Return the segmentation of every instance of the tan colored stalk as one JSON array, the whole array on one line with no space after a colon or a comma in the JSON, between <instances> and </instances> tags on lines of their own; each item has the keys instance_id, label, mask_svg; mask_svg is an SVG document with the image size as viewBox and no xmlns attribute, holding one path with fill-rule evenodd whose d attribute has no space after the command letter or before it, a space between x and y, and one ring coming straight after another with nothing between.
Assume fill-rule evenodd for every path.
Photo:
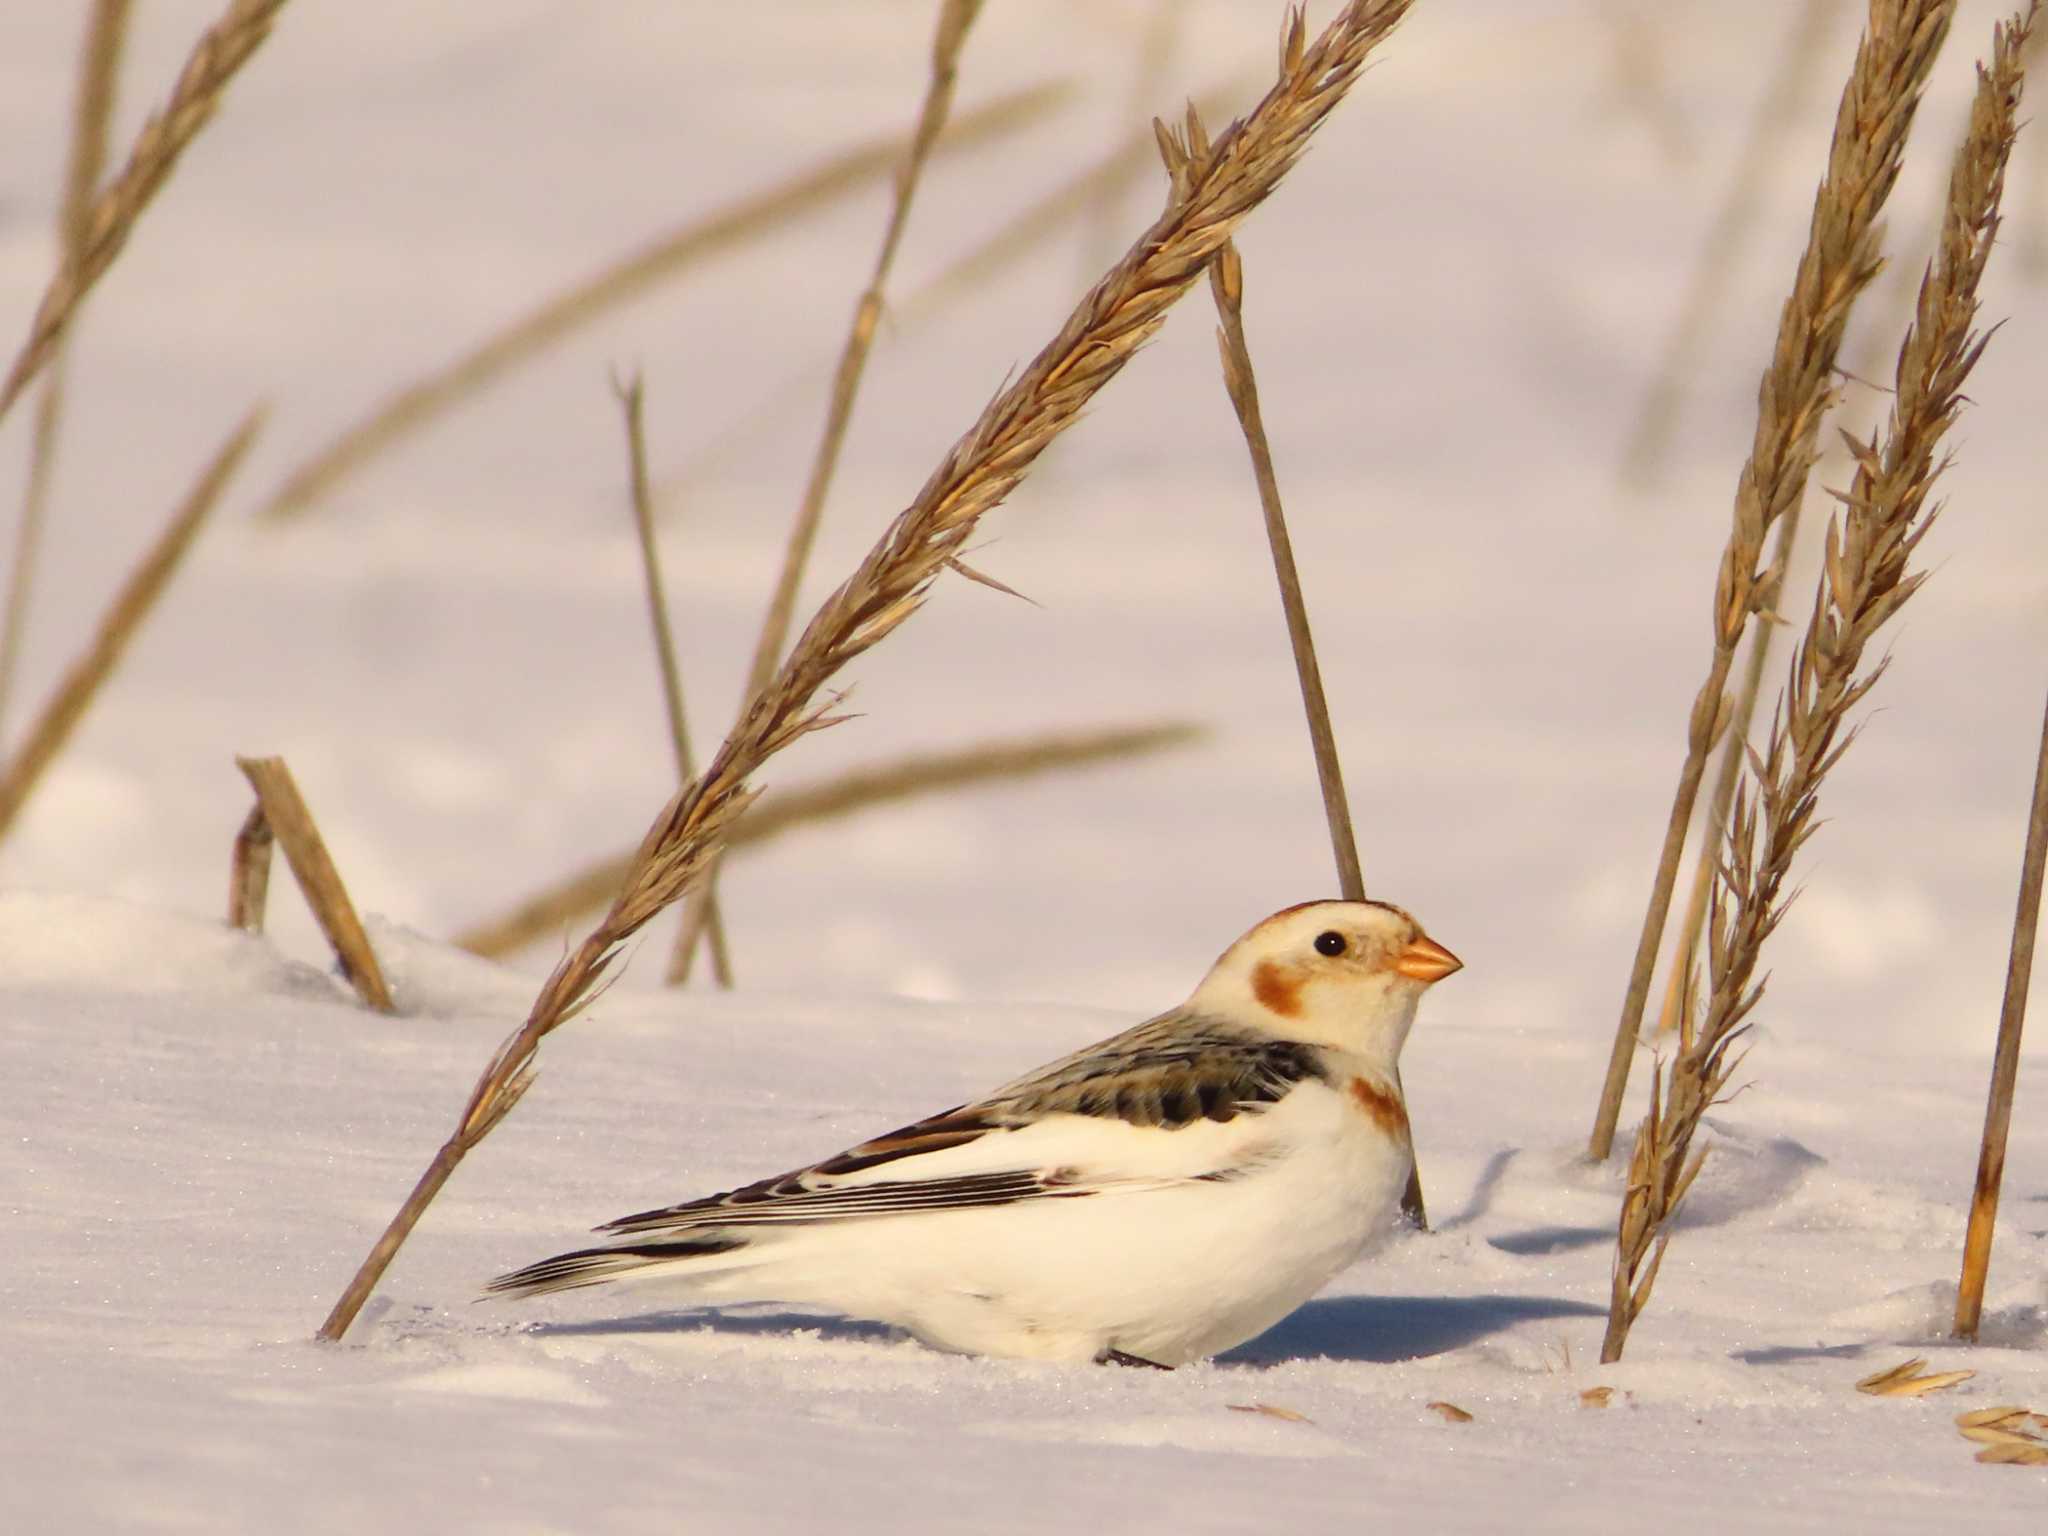
<instances>
[{"instance_id":1,"label":"tan colored stalk","mask_svg":"<svg viewBox=\"0 0 2048 1536\"><path fill-rule=\"evenodd\" d=\"M1210 287L1219 317L1218 346L1224 384L1247 445L1288 632L1341 895L1349 901L1365 900L1365 886L1325 692L1280 494L1243 320L1243 269L1235 243L1226 241L1209 267ZM1207 150L1207 137L1198 112L1189 106L1182 138L1155 122L1160 146L1170 176L1184 178L1192 156ZM1403 1211L1417 1227L1427 1231L1427 1214L1417 1164L1403 1196ZM1287 47L1296 47L1304 18L1296 11Z\"/></svg>"},{"instance_id":2,"label":"tan colored stalk","mask_svg":"<svg viewBox=\"0 0 2048 1536\"><path fill-rule=\"evenodd\" d=\"M1793 23L1790 37L1776 52L1777 65L1753 113L1735 163L1734 178L1700 246L1694 272L1677 321L1658 361L1624 454L1624 481L1641 487L1653 482L1668 454L1684 383L1697 375L1699 354L1712 324L1723 309L1730 278L1739 270L1741 248L1756 226L1764 196L1798 112L1806 85L1822 61L1825 43L1842 7L1842 0L1799 0L1800 12Z\"/></svg>"},{"instance_id":3,"label":"tan colored stalk","mask_svg":"<svg viewBox=\"0 0 2048 1536\"><path fill-rule=\"evenodd\" d=\"M235 761L257 796L257 808L275 844L281 846L306 902L333 950L343 974L365 1005L383 1014L394 1012L393 998L356 911L320 833L285 761L281 757L255 758L237 757ZM267 867L268 840L251 837L247 823L235 841L238 860L246 843L252 858L261 852ZM236 888L244 903L254 891L256 877L247 871L237 878ZM267 893L267 871L261 879ZM242 906L245 917L253 909Z\"/></svg>"},{"instance_id":4,"label":"tan colored stalk","mask_svg":"<svg viewBox=\"0 0 2048 1536\"><path fill-rule=\"evenodd\" d=\"M275 838L260 798L247 815L232 844L228 920L230 926L250 933L261 933L265 925L270 874Z\"/></svg>"},{"instance_id":5,"label":"tan colored stalk","mask_svg":"<svg viewBox=\"0 0 2048 1536\"><path fill-rule=\"evenodd\" d=\"M1999 1201L2041 903L2044 869L2048 869L2048 717L2044 717L2005 987L1958 1292L1955 1325L1957 1335L1974 1341L1978 1332Z\"/></svg>"},{"instance_id":6,"label":"tan colored stalk","mask_svg":"<svg viewBox=\"0 0 2048 1536\"><path fill-rule=\"evenodd\" d=\"M697 775L687 724L680 672L663 583L648 480L644 422L644 384L637 372L618 392L624 415L628 449L629 499L641 553L650 618L679 785L688 785ZM729 989L733 981L722 916L715 904L707 912L714 977L720 987ZM671 984L686 978L671 975Z\"/></svg>"},{"instance_id":7,"label":"tan colored stalk","mask_svg":"<svg viewBox=\"0 0 2048 1536\"><path fill-rule=\"evenodd\" d=\"M2048 275L2048 156L2032 155L2032 176L2028 203L2032 214L2021 234L2019 244L2023 268L2035 282ZM2048 44L2048 33L2036 32L2031 45L2032 53L2028 61L2029 67Z\"/></svg>"},{"instance_id":8,"label":"tan colored stalk","mask_svg":"<svg viewBox=\"0 0 2048 1536\"><path fill-rule=\"evenodd\" d=\"M1708 756L1728 721L1731 704L1724 691L1737 649L1753 612L1772 596L1777 573L1763 568L1765 541L1805 491L1823 418L1836 397L1834 365L1853 303L1880 269L1879 216L1894 182L1926 78L1947 31L1955 0L1870 0L1869 22L1841 99L1825 177L1816 196L1808 241L1781 316L1774 354L1761 379L1755 440L1736 487L1730 537L1719 562L1710 616L1713 647L1708 672L1689 709L1686 748L1589 1143L1589 1156L1603 1161L1611 1146L1682 852Z\"/></svg>"},{"instance_id":9,"label":"tan colored stalk","mask_svg":"<svg viewBox=\"0 0 2048 1536\"><path fill-rule=\"evenodd\" d=\"M182 153L213 115L229 82L266 38L285 0L230 0L220 19L196 41L164 106L144 123L121 170L93 202L81 244L64 254L39 303L27 335L0 387L0 420L4 417L28 384L51 359L63 331L84 298L116 259L140 216L167 180Z\"/></svg>"},{"instance_id":10,"label":"tan colored stalk","mask_svg":"<svg viewBox=\"0 0 2048 1536\"><path fill-rule=\"evenodd\" d=\"M733 856L790 831L846 817L877 806L991 782L1005 782L1048 772L1115 761L1198 741L1203 728L1186 722L1163 723L982 742L961 749L919 754L855 769L818 783L769 792L732 828L725 851ZM457 934L454 945L489 958L501 958L542 939L558 940L566 925L602 907L624 886L634 855L630 849L589 864L502 914Z\"/></svg>"},{"instance_id":11,"label":"tan colored stalk","mask_svg":"<svg viewBox=\"0 0 2048 1536\"><path fill-rule=\"evenodd\" d=\"M2020 51L2037 13L2033 6L1995 30L1990 67L1980 67L1968 138L1954 160L1938 255L1921 282L1915 316L1898 354L1893 408L1882 442L1849 440L1857 468L1842 510L1828 525L1821 579L1765 749L1750 765L1754 788L1739 791L1708 926L1710 992L1700 1027L1673 1059L1635 1141L1621 1213L1603 1361L1616 1361L1650 1294L1678 1211L1705 1152L1691 1149L1702 1115L1721 1095L1739 1061L1732 1052L1765 988L1758 969L1763 945L1785 914L1791 863L1817 828L1818 797L1827 774L1855 740L1847 718L1883 677L1887 659L1863 663L1871 642L1926 579L1908 566L1937 509L1928 498L1946 463L1940 444L1962 409L1964 387L1989 338L1975 329L1978 288L1995 240L2005 170L2014 139L2023 74Z\"/></svg>"},{"instance_id":12,"label":"tan colored stalk","mask_svg":"<svg viewBox=\"0 0 2048 1536\"><path fill-rule=\"evenodd\" d=\"M263 416L259 409L249 414L216 452L163 531L131 571L98 625L84 653L76 660L0 772L0 842L5 837L48 766L55 759L155 605L250 446Z\"/></svg>"},{"instance_id":13,"label":"tan colored stalk","mask_svg":"<svg viewBox=\"0 0 2048 1536\"><path fill-rule=\"evenodd\" d=\"M453 361L401 388L294 468L256 511L260 519L281 519L303 512L367 463L431 425L449 410L606 314L702 262L769 235L795 219L884 176L903 154L903 140L894 137L864 142L799 175L671 230L554 296ZM1040 120L1070 96L1067 86L1053 83L1011 92L961 116L938 150L943 153L981 144Z\"/></svg>"},{"instance_id":14,"label":"tan colored stalk","mask_svg":"<svg viewBox=\"0 0 2048 1536\"><path fill-rule=\"evenodd\" d=\"M941 0L931 47L929 77L916 125L895 177L891 209L869 280L860 296L837 364L826 417L749 668L747 694L756 695L772 678L786 644L801 583L820 524L874 338L882 316L885 289L925 164L946 123L955 91L959 57L984 0ZM672 982L688 973L707 915L715 909L717 869L715 860L706 876L704 894L685 911L667 972Z\"/></svg>"},{"instance_id":15,"label":"tan colored stalk","mask_svg":"<svg viewBox=\"0 0 2048 1536\"><path fill-rule=\"evenodd\" d=\"M73 266L84 258L93 197L103 169L120 59L124 49L132 0L93 0L82 45L63 195L57 224L62 262ZM21 644L54 467L64 403L63 341L61 335L46 369L32 430L28 475L4 603L0 608L0 733L4 727Z\"/></svg>"},{"instance_id":16,"label":"tan colored stalk","mask_svg":"<svg viewBox=\"0 0 2048 1536\"><path fill-rule=\"evenodd\" d=\"M1752 627L1743 673L1730 721L1723 733L1719 763L1702 831L1686 908L1675 936L1666 990L1657 1026L1660 1036L1680 1027L1684 1016L1681 1004L1684 980L1696 963L1698 939L1704 923L1717 851L1726 831L1736 789L1749 749L1750 735L1764 674L1777 633L1779 596L1797 544L1802 503L1794 502L1781 518L1772 557L1769 592L1759 594L1758 611L1766 621Z\"/></svg>"},{"instance_id":17,"label":"tan colored stalk","mask_svg":"<svg viewBox=\"0 0 2048 1536\"><path fill-rule=\"evenodd\" d=\"M987 513L1006 498L1058 434L1066 429L1152 335L1239 224L1270 194L1356 78L1368 54L1404 17L1412 0L1352 0L1314 43L1289 59L1282 77L1247 118L1226 130L1165 210L1085 296L1059 331L1014 381L998 392L848 578L825 600L767 688L758 691L699 779L672 800L650 827L623 888L595 929L561 962L540 991L525 1022L503 1043L476 1083L452 1131L336 1303L318 1334L329 1341L343 1336L404 1240L455 1168L530 1087L539 1042L589 1003L629 937L696 883L755 793L749 781L779 749L835 721L836 696L818 697L839 671L913 615Z\"/></svg>"}]
</instances>

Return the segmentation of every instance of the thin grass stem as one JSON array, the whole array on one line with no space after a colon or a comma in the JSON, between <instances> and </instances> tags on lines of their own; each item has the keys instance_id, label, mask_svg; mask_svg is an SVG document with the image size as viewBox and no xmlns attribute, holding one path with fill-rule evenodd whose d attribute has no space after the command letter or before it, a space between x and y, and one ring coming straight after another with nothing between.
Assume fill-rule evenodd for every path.
<instances>
[{"instance_id":1,"label":"thin grass stem","mask_svg":"<svg viewBox=\"0 0 2048 1536\"><path fill-rule=\"evenodd\" d=\"M282 850L311 912L333 950L344 977L366 1006L386 1015L394 1011L393 996L355 908L314 819L282 757L252 758L237 756L236 762L257 797L257 806L270 837ZM268 847L252 837L247 823L235 841L238 857L246 842L252 855L260 851L267 871ZM237 881L237 893L252 893L254 876ZM255 911L260 924L260 896ZM252 908L244 904L243 915L248 916ZM267 893L267 872L262 881Z\"/></svg>"},{"instance_id":2,"label":"thin grass stem","mask_svg":"<svg viewBox=\"0 0 2048 1536\"><path fill-rule=\"evenodd\" d=\"M696 776L696 767L688 730L680 668L665 595L648 481L644 418L644 382L637 372L624 384L616 387L624 415L629 460L629 499L641 553L651 625L679 784L688 785ZM713 972L718 987L730 989L733 979L722 915L713 898L707 917ZM671 975L672 984L687 977Z\"/></svg>"},{"instance_id":3,"label":"thin grass stem","mask_svg":"<svg viewBox=\"0 0 2048 1536\"><path fill-rule=\"evenodd\" d=\"M120 63L126 39L132 0L93 0L80 51L79 74L58 223L59 246L64 263L76 265L84 258L94 193L103 172ZM0 599L0 739L4 739L4 729L26 621L54 471L65 401L63 339L60 335L45 370L32 430L27 480L4 601Z\"/></svg>"},{"instance_id":4,"label":"thin grass stem","mask_svg":"<svg viewBox=\"0 0 2048 1536\"><path fill-rule=\"evenodd\" d=\"M1772 530L1805 493L1822 423L1837 394L1835 362L1854 303L1880 269L1880 216L1896 178L1922 92L1952 17L1955 0L1870 0L1869 20L1839 105L1827 169L1815 199L1809 237L1781 316L1774 352L1760 382L1758 419L1752 449L1737 483L1730 536L1719 562L1710 613L1713 647L1708 670L1689 711L1685 752L1617 1026L1588 1148L1590 1158L1603 1161L1611 1150L1641 1020L1707 758L1729 721L1732 703L1724 691L1737 649L1753 614L1774 594L1775 572L1763 568L1764 546Z\"/></svg>"},{"instance_id":5,"label":"thin grass stem","mask_svg":"<svg viewBox=\"0 0 2048 1536\"><path fill-rule=\"evenodd\" d=\"M47 769L57 757L163 593L248 450L262 421L260 408L247 415L214 454L161 533L136 563L98 624L83 654L75 661L0 772L0 839L2 843Z\"/></svg>"},{"instance_id":6,"label":"thin grass stem","mask_svg":"<svg viewBox=\"0 0 2048 1536\"><path fill-rule=\"evenodd\" d=\"M2048 870L2048 714L2044 716L2005 985L1979 1157L1968 1222L1955 1319L1956 1334L1973 1341L1979 1332L2015 1093L2020 1049L2041 906L2044 870Z\"/></svg>"},{"instance_id":7,"label":"thin grass stem","mask_svg":"<svg viewBox=\"0 0 2048 1536\"><path fill-rule=\"evenodd\" d=\"M164 106L143 124L121 169L93 202L82 241L65 251L40 300L24 340L0 386L0 420L4 418L30 382L50 362L62 334L88 293L112 266L143 213L163 187L185 149L213 117L229 83L266 38L285 0L231 0L220 17L195 43Z\"/></svg>"},{"instance_id":8,"label":"thin grass stem","mask_svg":"<svg viewBox=\"0 0 2048 1536\"><path fill-rule=\"evenodd\" d=\"M1170 721L1087 731L988 741L953 750L919 754L850 770L819 783L768 792L732 829L726 853L736 856L789 832L844 818L875 807L979 785L1120 760L1195 743L1206 733L1194 723ZM499 915L465 929L451 942L486 958L501 958L540 940L558 940L565 926L605 906L623 886L632 866L632 849L591 862Z\"/></svg>"},{"instance_id":9,"label":"thin grass stem","mask_svg":"<svg viewBox=\"0 0 2048 1536\"><path fill-rule=\"evenodd\" d=\"M746 690L751 697L771 680L788 639L801 583L813 548L884 305L885 287L906 228L909 212L925 165L946 124L956 87L959 58L984 0L940 0L930 54L930 70L917 122L896 174L891 209L867 285L860 295L837 364L826 417L749 668ZM685 912L671 958L669 976L686 975L716 894L716 862L707 873L705 895Z\"/></svg>"}]
</instances>

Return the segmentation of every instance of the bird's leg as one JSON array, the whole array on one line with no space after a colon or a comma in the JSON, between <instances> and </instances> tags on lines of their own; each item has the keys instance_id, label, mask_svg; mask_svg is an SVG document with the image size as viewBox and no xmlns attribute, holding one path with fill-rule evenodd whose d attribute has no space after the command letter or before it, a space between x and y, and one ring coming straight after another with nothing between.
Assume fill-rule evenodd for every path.
<instances>
[{"instance_id":1,"label":"bird's leg","mask_svg":"<svg viewBox=\"0 0 2048 1536\"><path fill-rule=\"evenodd\" d=\"M1097 1364L1111 1364L1127 1367L1143 1367L1163 1371L1172 1371L1174 1367L1114 1348L1106 1348L1096 1358Z\"/></svg>"}]
</instances>

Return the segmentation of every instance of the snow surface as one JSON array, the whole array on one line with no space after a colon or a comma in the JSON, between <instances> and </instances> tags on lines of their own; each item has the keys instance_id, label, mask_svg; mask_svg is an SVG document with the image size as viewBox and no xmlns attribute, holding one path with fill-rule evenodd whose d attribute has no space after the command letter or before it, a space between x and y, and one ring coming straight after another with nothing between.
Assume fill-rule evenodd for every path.
<instances>
[{"instance_id":1,"label":"snow surface","mask_svg":"<svg viewBox=\"0 0 2048 1536\"><path fill-rule=\"evenodd\" d=\"M1841 5L1654 490L1617 489L1620 450L1787 21L1781 0L1426 0L1244 239L1251 334L1374 890L1411 906L1469 967L1429 1000L1405 1072L1438 1230L1405 1239L1232 1359L1168 1376L967 1362L828 1319L664 1313L630 1292L472 1306L477 1283L614 1215L790 1166L973 1092L1183 995L1217 951L1263 913L1330 888L1321 820L1252 500L1198 294L987 529L978 563L1043 606L957 583L855 670L860 720L795 749L769 783L988 735L1178 714L1214 727L1201 749L879 812L735 859L726 886L741 993L656 994L663 927L595 1011L546 1047L540 1087L449 1186L343 1348L307 1340L556 952L489 967L431 943L644 827L671 786L607 370L644 366L673 594L700 738L727 720L885 196L872 187L592 328L278 530L248 524L254 501L345 419L648 235L909 118L922 83L929 4L301 4L292 6L86 312L23 683L4 740L59 677L128 560L250 400L275 410L236 494L0 853L0 1524L31 1529L885 1530L1346 1528L1385 1514L1453 1529L2038 1527L2042 1474L1974 1465L1949 1416L1994 1401L2048 1408L2048 1135L2037 1056L2024 1067L1984 1344L1945 1344L2048 653L2048 526L2036 508L2045 159L2023 144L1988 309L2009 322L1976 378L1929 563L1864 738L1832 782L1740 1098L1720 1114L1694 1210L1622 1367L1596 1367L1618 1174L1576 1162L1705 645L1708 577L1859 6ZM1190 0L1152 95L1135 96L1150 0L991 4L965 56L962 100L1060 76L1077 96L1051 123L932 168L904 248L901 292L1188 92L1267 69L1277 5ZM886 323L806 595L821 597L1157 200L1157 183L929 321ZM403 1017L366 1017L340 988L280 871L272 943L219 928L228 842L248 803L233 752L287 756L399 982ZM25 319L46 275L78 7L17 4L0 13L0 312ZM1965 0L1893 214L1897 262L1851 341L1852 368L1881 371L1996 4ZM118 134L132 133L214 4L139 6ZM1924 1402L1867 1398L1850 1383L1913 1352L1979 1376ZM26 412L0 430L0 487L21 483ZM1626 18L1654 19L1650 53L1620 48Z\"/></svg>"}]
</instances>

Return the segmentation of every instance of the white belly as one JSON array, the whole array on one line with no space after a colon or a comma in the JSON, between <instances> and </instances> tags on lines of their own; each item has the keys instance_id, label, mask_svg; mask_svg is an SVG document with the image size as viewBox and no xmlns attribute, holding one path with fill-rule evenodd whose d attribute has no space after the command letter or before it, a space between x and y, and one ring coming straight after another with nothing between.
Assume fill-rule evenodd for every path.
<instances>
[{"instance_id":1,"label":"white belly","mask_svg":"<svg viewBox=\"0 0 2048 1536\"><path fill-rule=\"evenodd\" d=\"M1266 1114L1232 1121L1240 1139L1269 1143L1270 1157L1237 1177L1127 1190L792 1231L721 1292L812 1303L902 1326L934 1346L963 1352L1084 1361L1112 1348L1169 1366L1218 1352L1257 1335L1291 1312L1392 1228L1412 1161L1405 1143L1397 1145L1340 1091L1309 1083ZM1201 1134L1194 1126L1162 1136Z\"/></svg>"}]
</instances>

